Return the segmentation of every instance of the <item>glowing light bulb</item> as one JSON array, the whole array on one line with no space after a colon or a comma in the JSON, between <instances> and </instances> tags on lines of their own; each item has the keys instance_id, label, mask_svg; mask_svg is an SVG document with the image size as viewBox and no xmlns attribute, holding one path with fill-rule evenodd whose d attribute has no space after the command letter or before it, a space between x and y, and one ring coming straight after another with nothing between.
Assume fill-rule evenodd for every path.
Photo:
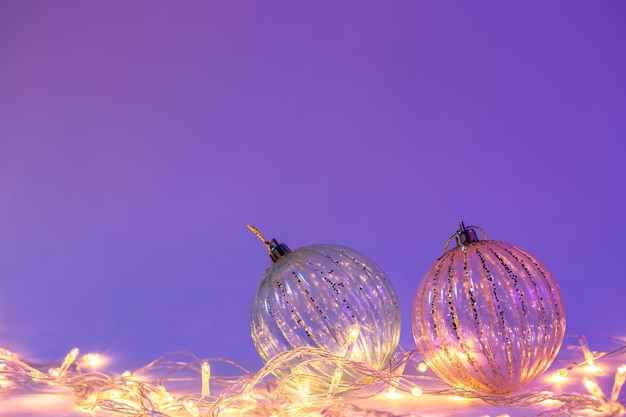
<instances>
[{"instance_id":1,"label":"glowing light bulb","mask_svg":"<svg viewBox=\"0 0 626 417\"><path fill-rule=\"evenodd\" d=\"M75 348L71 349L69 353L65 357L63 362L59 368L50 369L49 374L54 377L57 378L64 376L68 369L76 360L79 354L79 349L75 347Z\"/></svg>"},{"instance_id":2,"label":"glowing light bulb","mask_svg":"<svg viewBox=\"0 0 626 417\"><path fill-rule=\"evenodd\" d=\"M196 404L192 402L193 401L186 399L183 403L185 408L189 414L193 417L200 417L200 412Z\"/></svg>"},{"instance_id":3,"label":"glowing light bulb","mask_svg":"<svg viewBox=\"0 0 626 417\"><path fill-rule=\"evenodd\" d=\"M160 408L168 408L172 406L176 403L176 397L171 393L167 391L165 387L161 386L160 385L158 392L157 402Z\"/></svg>"},{"instance_id":4,"label":"glowing light bulb","mask_svg":"<svg viewBox=\"0 0 626 417\"><path fill-rule=\"evenodd\" d=\"M611 396L611 402L616 402L618 398L621 391L623 385L626 379L626 364L621 364L617 369Z\"/></svg>"},{"instance_id":5,"label":"glowing light bulb","mask_svg":"<svg viewBox=\"0 0 626 417\"><path fill-rule=\"evenodd\" d=\"M412 388L411 393L414 396L418 397L423 395L423 391L419 386L418 388L417 386Z\"/></svg>"},{"instance_id":6,"label":"glowing light bulb","mask_svg":"<svg viewBox=\"0 0 626 417\"><path fill-rule=\"evenodd\" d=\"M598 367L595 364L593 360L588 360L587 362L587 366L585 366L585 372L589 374L594 374L598 371Z\"/></svg>"},{"instance_id":7,"label":"glowing light bulb","mask_svg":"<svg viewBox=\"0 0 626 417\"><path fill-rule=\"evenodd\" d=\"M294 367L291 370L292 376L300 396L300 397L304 398L308 396L310 392L309 384L307 379L302 379L298 369Z\"/></svg>"},{"instance_id":8,"label":"glowing light bulb","mask_svg":"<svg viewBox=\"0 0 626 417\"><path fill-rule=\"evenodd\" d=\"M211 374L210 368L210 364L206 361L202 363L201 373L202 383L202 398L210 397L210 387L209 382Z\"/></svg>"},{"instance_id":9,"label":"glowing light bulb","mask_svg":"<svg viewBox=\"0 0 626 417\"><path fill-rule=\"evenodd\" d=\"M606 402L606 398L603 392L596 382L591 378L587 377L586 376L583 380L583 382L585 387L588 391L590 393L598 400L602 402Z\"/></svg>"},{"instance_id":10,"label":"glowing light bulb","mask_svg":"<svg viewBox=\"0 0 626 417\"><path fill-rule=\"evenodd\" d=\"M579 337L579 342L581 346L583 353L585 359L587 364L585 368L585 372L590 373L595 373L597 370L594 360L595 359L593 354L590 350L587 342L585 336Z\"/></svg>"},{"instance_id":11,"label":"glowing light bulb","mask_svg":"<svg viewBox=\"0 0 626 417\"><path fill-rule=\"evenodd\" d=\"M550 378L554 383L560 383L564 381L567 374L567 370L565 369L560 369L556 371L555 371Z\"/></svg>"},{"instance_id":12,"label":"glowing light bulb","mask_svg":"<svg viewBox=\"0 0 626 417\"><path fill-rule=\"evenodd\" d=\"M329 398L333 398L341 380L343 374L343 370L339 365L335 371L332 378L327 396Z\"/></svg>"},{"instance_id":13,"label":"glowing light bulb","mask_svg":"<svg viewBox=\"0 0 626 417\"><path fill-rule=\"evenodd\" d=\"M88 353L90 354L83 355L80 360L77 364L80 368L86 367L87 368L97 368L101 366L104 362L104 360L102 356L96 353Z\"/></svg>"},{"instance_id":14,"label":"glowing light bulb","mask_svg":"<svg viewBox=\"0 0 626 417\"><path fill-rule=\"evenodd\" d=\"M113 399L118 399L122 397L123 396L123 392L119 390L115 389L111 389L111 390L106 391L107 396Z\"/></svg>"},{"instance_id":15,"label":"glowing light bulb","mask_svg":"<svg viewBox=\"0 0 626 417\"><path fill-rule=\"evenodd\" d=\"M297 386L298 388L299 393L302 398L306 398L309 394L310 390L308 381L304 380L302 383Z\"/></svg>"},{"instance_id":16,"label":"glowing light bulb","mask_svg":"<svg viewBox=\"0 0 626 417\"><path fill-rule=\"evenodd\" d=\"M426 372L428 369L427 363L421 362L418 366L417 368L419 372Z\"/></svg>"}]
</instances>

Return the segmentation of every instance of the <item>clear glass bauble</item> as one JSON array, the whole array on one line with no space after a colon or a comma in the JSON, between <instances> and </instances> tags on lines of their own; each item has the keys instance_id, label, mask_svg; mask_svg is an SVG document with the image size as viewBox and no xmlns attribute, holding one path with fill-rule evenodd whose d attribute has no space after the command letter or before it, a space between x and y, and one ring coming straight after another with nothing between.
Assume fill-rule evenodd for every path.
<instances>
[{"instance_id":1,"label":"clear glass bauble","mask_svg":"<svg viewBox=\"0 0 626 417\"><path fill-rule=\"evenodd\" d=\"M523 387L545 371L555 358L563 341L566 323L562 298L557 284L545 266L528 252L509 244L491 240L477 240L455 247L437 260L422 280L414 298L412 323L414 338L418 349L431 369L442 379L453 386L471 389L490 394L508 393Z\"/></svg>"},{"instance_id":2,"label":"clear glass bauble","mask_svg":"<svg viewBox=\"0 0 626 417\"><path fill-rule=\"evenodd\" d=\"M251 332L254 345L265 363L278 353L305 346L323 349L342 358L350 344L352 348L348 359L364 363L375 369L382 369L389 365L389 361L398 344L401 324L398 300L391 283L383 272L370 258L355 250L342 246L321 244L303 247L290 252L276 260L266 272L255 294L251 309ZM275 370L276 376L281 379L287 377L297 383L304 382L309 392L318 394L326 392L333 377L337 375L337 363L325 361L307 361L306 357L296 358L293 365ZM337 392L348 387L363 375L348 366L341 366L341 381ZM358 336L354 342L349 344L351 330L356 324L359 329Z\"/></svg>"}]
</instances>

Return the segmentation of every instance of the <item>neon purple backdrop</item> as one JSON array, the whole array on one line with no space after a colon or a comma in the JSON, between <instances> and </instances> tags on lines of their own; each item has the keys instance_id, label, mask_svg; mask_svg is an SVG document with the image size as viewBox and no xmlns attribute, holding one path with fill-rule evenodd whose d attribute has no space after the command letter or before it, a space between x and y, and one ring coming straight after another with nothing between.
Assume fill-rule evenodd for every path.
<instances>
[{"instance_id":1,"label":"neon purple backdrop","mask_svg":"<svg viewBox=\"0 0 626 417\"><path fill-rule=\"evenodd\" d=\"M227 357L255 370L261 365L249 336L249 305L269 260L262 244L246 227L247 222L294 248L315 243L335 243L354 247L375 259L391 278L399 294L403 316L402 347L413 348L409 313L416 286L461 220L484 227L490 238L516 244L542 259L560 282L568 313L568 333L626 336L624 250L626 99L626 3L620 1L488 2L299 2L11 2L0 3L0 346L37 358L57 359L73 346L110 355L119 367L140 366L168 351L187 349L202 357Z\"/></svg>"}]
</instances>

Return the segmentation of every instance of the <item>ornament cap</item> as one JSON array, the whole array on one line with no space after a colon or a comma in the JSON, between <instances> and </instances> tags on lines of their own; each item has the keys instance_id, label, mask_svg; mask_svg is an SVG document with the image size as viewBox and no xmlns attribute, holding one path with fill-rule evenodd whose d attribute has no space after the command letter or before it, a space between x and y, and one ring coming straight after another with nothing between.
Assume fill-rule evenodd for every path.
<instances>
[{"instance_id":1,"label":"ornament cap","mask_svg":"<svg viewBox=\"0 0 626 417\"><path fill-rule=\"evenodd\" d=\"M476 226L471 226L467 229L464 222L460 222L460 226L459 230L455 234L456 240L457 242L457 246L461 246L463 248L467 247L470 243L479 241L479 239L474 228L472 228Z\"/></svg>"},{"instance_id":2,"label":"ornament cap","mask_svg":"<svg viewBox=\"0 0 626 417\"><path fill-rule=\"evenodd\" d=\"M464 252L471 243L480 241L482 239L479 239L475 229L479 229L482 234L483 239L487 241L487 237L483 229L477 226L465 226L464 222L460 222L459 230L452 234L445 244L444 247L442 256L446 254L450 243L453 238L456 238L457 247L461 247Z\"/></svg>"},{"instance_id":3,"label":"ornament cap","mask_svg":"<svg viewBox=\"0 0 626 417\"><path fill-rule=\"evenodd\" d=\"M278 243L276 239L272 239L269 243L268 250L269 248L269 255L273 263L277 262L281 258L291 252L288 246L282 243Z\"/></svg>"},{"instance_id":4,"label":"ornament cap","mask_svg":"<svg viewBox=\"0 0 626 417\"><path fill-rule=\"evenodd\" d=\"M249 224L247 226L265 245L268 249L270 258L274 264L279 259L291 252L287 245L280 243L275 239L270 240L272 241L267 241L259 231L260 230Z\"/></svg>"}]
</instances>

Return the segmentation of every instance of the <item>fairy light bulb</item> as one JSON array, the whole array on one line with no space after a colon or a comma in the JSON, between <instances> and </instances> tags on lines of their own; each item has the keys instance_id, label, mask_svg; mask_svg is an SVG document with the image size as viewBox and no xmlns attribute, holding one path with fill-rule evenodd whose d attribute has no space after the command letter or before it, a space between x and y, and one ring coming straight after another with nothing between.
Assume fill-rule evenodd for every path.
<instances>
[{"instance_id":1,"label":"fairy light bulb","mask_svg":"<svg viewBox=\"0 0 626 417\"><path fill-rule=\"evenodd\" d=\"M579 340L584 357L586 361L586 365L584 369L587 374L592 374L598 371L598 367L596 366L595 361L594 355L589 348L587 342L586 337L580 335Z\"/></svg>"},{"instance_id":2,"label":"fairy light bulb","mask_svg":"<svg viewBox=\"0 0 626 417\"><path fill-rule=\"evenodd\" d=\"M210 365L209 362L205 361L202 364L201 368L202 390L202 398L210 397L210 385L209 385L211 373L210 369Z\"/></svg>"},{"instance_id":3,"label":"fairy light bulb","mask_svg":"<svg viewBox=\"0 0 626 417\"><path fill-rule=\"evenodd\" d=\"M71 349L69 353L65 357L63 362L59 368L54 368L49 370L50 375L56 378L63 377L67 371L70 366L75 362L79 354L79 349L75 347L75 348Z\"/></svg>"},{"instance_id":4,"label":"fairy light bulb","mask_svg":"<svg viewBox=\"0 0 626 417\"><path fill-rule=\"evenodd\" d=\"M187 412L193 417L200 417L201 415L200 411L196 404L192 401L188 399L184 400L183 404Z\"/></svg>"},{"instance_id":5,"label":"fairy light bulb","mask_svg":"<svg viewBox=\"0 0 626 417\"><path fill-rule=\"evenodd\" d=\"M96 353L89 353L84 355L76 362L76 366L80 369L85 368L96 369L102 366L105 362L104 358L100 355Z\"/></svg>"},{"instance_id":6,"label":"fairy light bulb","mask_svg":"<svg viewBox=\"0 0 626 417\"><path fill-rule=\"evenodd\" d=\"M343 375L343 370L341 366L340 366L335 369L335 370L331 380L327 396L329 398L333 398L340 383Z\"/></svg>"},{"instance_id":7,"label":"fairy light bulb","mask_svg":"<svg viewBox=\"0 0 626 417\"><path fill-rule=\"evenodd\" d=\"M546 267L531 254L510 244L496 241L479 239L475 226L467 227L461 222L460 229L445 243L444 252L422 279L415 296L413 307L413 332L417 347L428 365L437 375L452 386L467 388L490 394L499 394L511 392L524 386L543 373L554 360L562 343L565 330L565 313L558 286ZM447 252L448 242L455 237L458 245Z\"/></svg>"},{"instance_id":8,"label":"fairy light bulb","mask_svg":"<svg viewBox=\"0 0 626 417\"><path fill-rule=\"evenodd\" d=\"M553 382L558 384L563 382L565 380L567 373L567 369L559 369L552 374L550 378Z\"/></svg>"},{"instance_id":9,"label":"fairy light bulb","mask_svg":"<svg viewBox=\"0 0 626 417\"><path fill-rule=\"evenodd\" d=\"M613 402L617 401L623 385L626 379L626 364L621 364L617 369L615 376L614 383L611 396L611 401Z\"/></svg>"},{"instance_id":10,"label":"fairy light bulb","mask_svg":"<svg viewBox=\"0 0 626 417\"><path fill-rule=\"evenodd\" d=\"M319 348L343 358L363 363L377 370L385 368L398 343L400 331L400 313L396 293L383 271L369 258L356 250L336 245L310 245L291 251L286 245L278 243L275 239L267 241L256 228L247 225L267 246L272 264L266 271L253 299L251 310L251 333L254 344L264 363L277 354L299 347ZM360 377L358 372L347 365L343 367L338 381L336 364L318 362L306 364L296 364L301 375L312 376L308 380L310 393L327 393L334 380L338 385L335 389L343 389ZM282 378L291 374L281 368L274 372L277 377Z\"/></svg>"},{"instance_id":11,"label":"fairy light bulb","mask_svg":"<svg viewBox=\"0 0 626 417\"><path fill-rule=\"evenodd\" d=\"M604 393L595 380L591 377L585 376L583 379L583 383L588 392L594 396L597 400L603 403L607 403L607 399Z\"/></svg>"}]
</instances>

